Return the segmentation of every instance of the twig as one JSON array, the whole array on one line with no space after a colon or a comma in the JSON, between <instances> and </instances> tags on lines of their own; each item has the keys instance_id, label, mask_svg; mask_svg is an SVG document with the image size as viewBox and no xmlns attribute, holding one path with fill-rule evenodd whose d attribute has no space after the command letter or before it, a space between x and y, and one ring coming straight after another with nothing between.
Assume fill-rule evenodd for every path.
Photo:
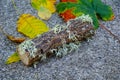
<instances>
[{"instance_id":1,"label":"twig","mask_svg":"<svg viewBox=\"0 0 120 80\"><path fill-rule=\"evenodd\" d=\"M13 3L14 9L15 9L17 14L19 15L20 13L17 7L16 6L15 2L13 1L15 0L12 0L12 5Z\"/></svg>"},{"instance_id":2,"label":"twig","mask_svg":"<svg viewBox=\"0 0 120 80\"><path fill-rule=\"evenodd\" d=\"M4 34L3 35L7 36L7 32L6 34L5 32L0 25L0 32Z\"/></svg>"},{"instance_id":3,"label":"twig","mask_svg":"<svg viewBox=\"0 0 120 80\"><path fill-rule=\"evenodd\" d=\"M99 23L101 28L107 31L108 32L110 32L108 33L114 37L114 38L118 40L119 44L120 42L120 38L113 33L103 25L104 24Z\"/></svg>"}]
</instances>

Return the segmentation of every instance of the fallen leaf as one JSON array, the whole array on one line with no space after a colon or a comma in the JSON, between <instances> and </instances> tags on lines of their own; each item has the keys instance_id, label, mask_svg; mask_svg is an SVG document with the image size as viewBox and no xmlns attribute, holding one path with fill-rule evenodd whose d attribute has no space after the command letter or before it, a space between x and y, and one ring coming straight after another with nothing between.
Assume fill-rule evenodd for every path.
<instances>
[{"instance_id":1,"label":"fallen leaf","mask_svg":"<svg viewBox=\"0 0 120 80\"><path fill-rule=\"evenodd\" d=\"M20 61L20 58L17 52L13 53L10 57L9 56L6 62L6 64L9 64Z\"/></svg>"},{"instance_id":2,"label":"fallen leaf","mask_svg":"<svg viewBox=\"0 0 120 80\"><path fill-rule=\"evenodd\" d=\"M76 17L78 17L84 14L87 15L89 15L93 20L94 27L96 30L99 26L98 17L96 16L98 16L103 20L107 21L109 20L113 20L114 18L114 14L111 7L105 4L100 0L61 0L61 1L57 6L57 11L62 17L65 21L67 21Z\"/></svg>"},{"instance_id":3,"label":"fallen leaf","mask_svg":"<svg viewBox=\"0 0 120 80\"><path fill-rule=\"evenodd\" d=\"M54 4L55 4L56 0L47 0L46 2L46 6L45 4L41 5L45 7L48 9L53 13L56 11L56 8Z\"/></svg>"},{"instance_id":4,"label":"fallen leaf","mask_svg":"<svg viewBox=\"0 0 120 80\"><path fill-rule=\"evenodd\" d=\"M12 41L17 43L21 43L21 42L25 41L25 38L16 37L9 35L7 35L7 38Z\"/></svg>"},{"instance_id":5,"label":"fallen leaf","mask_svg":"<svg viewBox=\"0 0 120 80\"><path fill-rule=\"evenodd\" d=\"M47 20L51 17L52 13L54 13L56 10L55 5L54 5L56 1L57 0L31 0L31 4L33 8L37 10L40 18L43 19Z\"/></svg>"},{"instance_id":6,"label":"fallen leaf","mask_svg":"<svg viewBox=\"0 0 120 80\"><path fill-rule=\"evenodd\" d=\"M77 0L61 0L61 2L77 2Z\"/></svg>"},{"instance_id":7,"label":"fallen leaf","mask_svg":"<svg viewBox=\"0 0 120 80\"><path fill-rule=\"evenodd\" d=\"M65 21L68 21L70 19L74 19L76 17L73 13L72 15L72 10L66 10L65 12L60 14L61 17L62 15L62 19L63 17Z\"/></svg>"},{"instance_id":8,"label":"fallen leaf","mask_svg":"<svg viewBox=\"0 0 120 80\"><path fill-rule=\"evenodd\" d=\"M22 33L30 38L33 38L40 34L41 34L48 31L49 29L46 24L42 21L36 18L36 17L29 14L22 14L17 22L17 28L18 32Z\"/></svg>"},{"instance_id":9,"label":"fallen leaf","mask_svg":"<svg viewBox=\"0 0 120 80\"><path fill-rule=\"evenodd\" d=\"M34 9L39 10L42 4L46 4L46 1L48 0L31 0L31 4Z\"/></svg>"},{"instance_id":10,"label":"fallen leaf","mask_svg":"<svg viewBox=\"0 0 120 80\"><path fill-rule=\"evenodd\" d=\"M40 10L38 12L38 16L43 19L46 20L47 20L51 17L52 13L47 9L43 7L40 7Z\"/></svg>"}]
</instances>

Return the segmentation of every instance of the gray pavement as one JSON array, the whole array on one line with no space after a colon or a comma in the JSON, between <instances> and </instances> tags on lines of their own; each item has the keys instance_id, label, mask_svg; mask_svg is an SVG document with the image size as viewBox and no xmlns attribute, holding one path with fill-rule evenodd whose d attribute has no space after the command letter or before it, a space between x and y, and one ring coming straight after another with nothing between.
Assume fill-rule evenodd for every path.
<instances>
[{"instance_id":1,"label":"gray pavement","mask_svg":"<svg viewBox=\"0 0 120 80\"><path fill-rule=\"evenodd\" d=\"M93 38L93 39L88 42L89 41L82 42L81 45L77 51L73 51L73 52L61 58L55 58L55 57L47 59L44 61L40 62L37 66L37 68L24 66L22 62L14 63L10 65L6 65L5 62L8 56L15 52L17 44L12 42L6 38L6 37L1 31L0 34L0 80L120 80L120 43L118 43L109 33L104 30L100 28L96 31L96 35ZM14 36L22 36L21 34L16 31L16 20L17 20L19 16L14 8L11 0L0 0L0 25L5 32L10 34ZM116 16L115 20L106 22L100 22L103 24L113 32L114 34L119 35L119 39L120 37L120 0L104 0L105 3L111 5ZM29 13L33 15L38 16L37 15L36 11L32 8L30 4L30 0L15 0L15 3L20 13ZM51 18L49 21L44 21L51 27L52 27L56 24L62 24L63 22L61 18L59 17L57 13L55 13Z\"/></svg>"}]
</instances>

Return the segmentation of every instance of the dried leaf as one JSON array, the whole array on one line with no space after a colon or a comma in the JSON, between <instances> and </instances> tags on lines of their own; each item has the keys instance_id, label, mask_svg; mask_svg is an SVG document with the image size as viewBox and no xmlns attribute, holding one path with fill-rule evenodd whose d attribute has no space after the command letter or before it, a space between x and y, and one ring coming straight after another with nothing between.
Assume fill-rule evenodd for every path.
<instances>
[{"instance_id":1,"label":"dried leaf","mask_svg":"<svg viewBox=\"0 0 120 80\"><path fill-rule=\"evenodd\" d=\"M57 10L58 12L66 22L67 21L70 19L74 19L72 18L78 17L84 14L86 15L90 14L89 15L93 20L94 27L96 30L99 26L98 17L96 16L98 16L102 19L106 21L109 20L113 20L114 18L115 17L111 7L107 5L106 5L100 0L61 0L61 1L57 6Z\"/></svg>"},{"instance_id":2,"label":"dried leaf","mask_svg":"<svg viewBox=\"0 0 120 80\"><path fill-rule=\"evenodd\" d=\"M21 42L25 41L25 38L16 37L9 35L7 35L7 38L12 41L17 43L21 43Z\"/></svg>"},{"instance_id":3,"label":"dried leaf","mask_svg":"<svg viewBox=\"0 0 120 80\"><path fill-rule=\"evenodd\" d=\"M33 16L29 14L22 14L17 22L17 28L18 32L20 32L29 37L32 38L36 37L38 35L48 31L49 29L46 24L42 21Z\"/></svg>"},{"instance_id":4,"label":"dried leaf","mask_svg":"<svg viewBox=\"0 0 120 80\"><path fill-rule=\"evenodd\" d=\"M52 13L54 13L56 10L55 5L54 5L56 1L57 0L31 0L31 4L34 9L38 10L39 17L46 20L47 20L51 17ZM46 18L47 18L48 19L46 19Z\"/></svg>"},{"instance_id":5,"label":"dried leaf","mask_svg":"<svg viewBox=\"0 0 120 80\"><path fill-rule=\"evenodd\" d=\"M6 62L6 64L9 64L20 61L20 58L17 52L13 53L10 57L9 56Z\"/></svg>"}]
</instances>

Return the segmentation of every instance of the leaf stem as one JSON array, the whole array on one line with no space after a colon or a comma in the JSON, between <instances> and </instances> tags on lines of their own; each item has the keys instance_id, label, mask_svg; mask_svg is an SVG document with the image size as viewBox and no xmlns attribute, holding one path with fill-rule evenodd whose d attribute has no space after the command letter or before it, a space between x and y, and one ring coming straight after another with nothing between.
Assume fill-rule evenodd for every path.
<instances>
[{"instance_id":1,"label":"leaf stem","mask_svg":"<svg viewBox=\"0 0 120 80\"><path fill-rule=\"evenodd\" d=\"M4 34L3 35L7 36L7 32L6 34L5 32L0 25L0 32Z\"/></svg>"},{"instance_id":2,"label":"leaf stem","mask_svg":"<svg viewBox=\"0 0 120 80\"><path fill-rule=\"evenodd\" d=\"M15 2L13 1L15 0L12 0L12 5L13 3L14 9L15 9L17 14L19 15L20 13L17 7L16 6Z\"/></svg>"},{"instance_id":3,"label":"leaf stem","mask_svg":"<svg viewBox=\"0 0 120 80\"><path fill-rule=\"evenodd\" d=\"M110 32L108 33L114 37L114 38L118 40L119 44L120 42L120 38L113 33L103 25L104 24L99 23L100 27L108 32Z\"/></svg>"}]
</instances>

